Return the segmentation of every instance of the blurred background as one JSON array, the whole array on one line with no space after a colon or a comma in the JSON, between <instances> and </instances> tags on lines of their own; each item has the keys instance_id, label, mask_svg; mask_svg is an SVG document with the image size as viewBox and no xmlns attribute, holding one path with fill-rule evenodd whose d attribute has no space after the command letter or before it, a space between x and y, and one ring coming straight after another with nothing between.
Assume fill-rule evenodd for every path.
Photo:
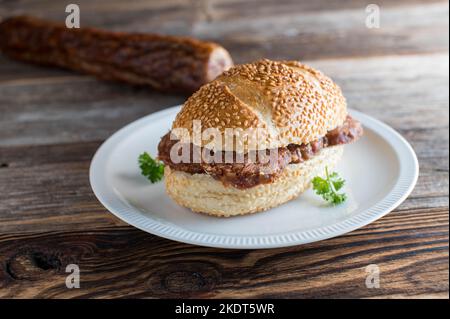
<instances>
[{"instance_id":1,"label":"blurred background","mask_svg":"<svg viewBox=\"0 0 450 319\"><path fill-rule=\"evenodd\" d=\"M264 57L275 59L318 59L357 56L420 53L441 51L448 49L448 1L432 0L318 0L312 1L290 0L134 0L127 1L115 0L89 0L67 1L43 0L0 0L0 17L21 14L29 14L44 18L64 21L67 14L64 9L69 2L78 4L81 11L81 27L94 26L118 31L151 32L178 35L187 35L219 42L229 50L237 63L247 62ZM367 28L365 22L369 13L365 10L369 4L376 4L380 9L380 28Z\"/></svg>"}]
</instances>

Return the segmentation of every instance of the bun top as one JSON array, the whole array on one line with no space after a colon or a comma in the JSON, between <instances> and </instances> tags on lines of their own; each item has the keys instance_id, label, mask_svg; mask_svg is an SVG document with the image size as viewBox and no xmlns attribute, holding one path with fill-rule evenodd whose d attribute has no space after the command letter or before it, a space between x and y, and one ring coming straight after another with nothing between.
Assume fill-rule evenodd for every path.
<instances>
[{"instance_id":1,"label":"bun top","mask_svg":"<svg viewBox=\"0 0 450 319\"><path fill-rule=\"evenodd\" d=\"M211 82L203 86L187 100L173 123L172 131L180 140L187 141L186 131L190 134L190 142L214 150L246 152L253 149L265 149L283 147L289 144L304 144L312 142L343 123L347 114L346 101L339 87L328 77L319 71L295 61L272 61L264 59L250 64L236 65ZM207 134L200 139L192 139L195 120L199 120L202 132L210 128L216 129L222 139ZM235 129L234 136L245 137L229 144L224 137L231 131L225 129ZM175 129L185 129L183 133Z\"/></svg>"}]
</instances>

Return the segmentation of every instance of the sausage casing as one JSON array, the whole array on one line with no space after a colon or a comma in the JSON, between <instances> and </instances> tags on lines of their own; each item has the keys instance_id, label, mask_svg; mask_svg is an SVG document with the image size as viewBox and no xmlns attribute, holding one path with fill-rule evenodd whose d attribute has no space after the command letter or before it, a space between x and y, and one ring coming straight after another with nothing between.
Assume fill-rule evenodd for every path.
<instances>
[{"instance_id":1,"label":"sausage casing","mask_svg":"<svg viewBox=\"0 0 450 319\"><path fill-rule=\"evenodd\" d=\"M190 93L196 91L199 87L213 79L233 64L228 52L218 44L198 40L186 37L169 36L153 34L136 34L105 31L91 28L69 29L63 25L27 16L11 17L0 23L0 50L6 55L14 59L44 65L56 66L94 75L102 79L120 81L138 85L146 85L159 91Z\"/></svg>"}]
</instances>

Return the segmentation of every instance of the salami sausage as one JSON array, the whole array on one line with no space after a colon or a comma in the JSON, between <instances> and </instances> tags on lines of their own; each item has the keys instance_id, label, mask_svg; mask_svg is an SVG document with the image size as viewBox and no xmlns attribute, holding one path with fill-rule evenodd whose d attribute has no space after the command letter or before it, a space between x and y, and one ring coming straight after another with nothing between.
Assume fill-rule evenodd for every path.
<instances>
[{"instance_id":1,"label":"salami sausage","mask_svg":"<svg viewBox=\"0 0 450 319\"><path fill-rule=\"evenodd\" d=\"M213 79L234 64L228 52L218 44L197 40L193 38L150 34L125 33L105 31L92 28L68 29L62 24L25 16L11 17L0 23L0 51L14 59L44 65L61 67L93 75L102 79L120 81L137 85L144 85L160 91L190 93L196 91L199 87Z\"/></svg>"}]
</instances>

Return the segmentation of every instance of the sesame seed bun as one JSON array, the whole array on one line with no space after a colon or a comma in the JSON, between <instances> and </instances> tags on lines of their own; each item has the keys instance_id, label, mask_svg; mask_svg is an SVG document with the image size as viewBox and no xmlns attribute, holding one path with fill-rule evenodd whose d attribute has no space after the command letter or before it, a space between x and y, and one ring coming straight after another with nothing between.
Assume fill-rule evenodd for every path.
<instances>
[{"instance_id":1,"label":"sesame seed bun","mask_svg":"<svg viewBox=\"0 0 450 319\"><path fill-rule=\"evenodd\" d=\"M225 186L219 181L206 174L190 174L180 171L171 170L169 166L165 168L165 178L166 190L170 197L180 205L189 208L194 211L220 217L228 217L258 212L280 205L298 196L308 188L313 177L319 175L323 175L326 167L332 169L342 156L343 152L343 145L324 148L311 159L299 164L290 164L276 180L269 184L263 184L247 189L240 189L230 186Z\"/></svg>"},{"instance_id":2,"label":"sesame seed bun","mask_svg":"<svg viewBox=\"0 0 450 319\"><path fill-rule=\"evenodd\" d=\"M295 61L285 61L279 62L267 60L263 60L248 64L238 65L225 72L213 81L203 86L187 100L174 122L171 129L184 128L193 136L193 120L201 120L201 131L210 128L218 128L222 136L222 140L218 139L205 141L190 141L200 146L207 144L208 149L216 150L246 152L253 149L265 149L283 147L291 143L298 144L306 144L315 140L343 123L347 114L346 101L339 87L328 77L319 71ZM260 132L257 138L257 148L251 138L245 139L241 143L228 145L224 141L225 128L241 129L260 128ZM177 135L180 140L187 141L185 136Z\"/></svg>"}]
</instances>

